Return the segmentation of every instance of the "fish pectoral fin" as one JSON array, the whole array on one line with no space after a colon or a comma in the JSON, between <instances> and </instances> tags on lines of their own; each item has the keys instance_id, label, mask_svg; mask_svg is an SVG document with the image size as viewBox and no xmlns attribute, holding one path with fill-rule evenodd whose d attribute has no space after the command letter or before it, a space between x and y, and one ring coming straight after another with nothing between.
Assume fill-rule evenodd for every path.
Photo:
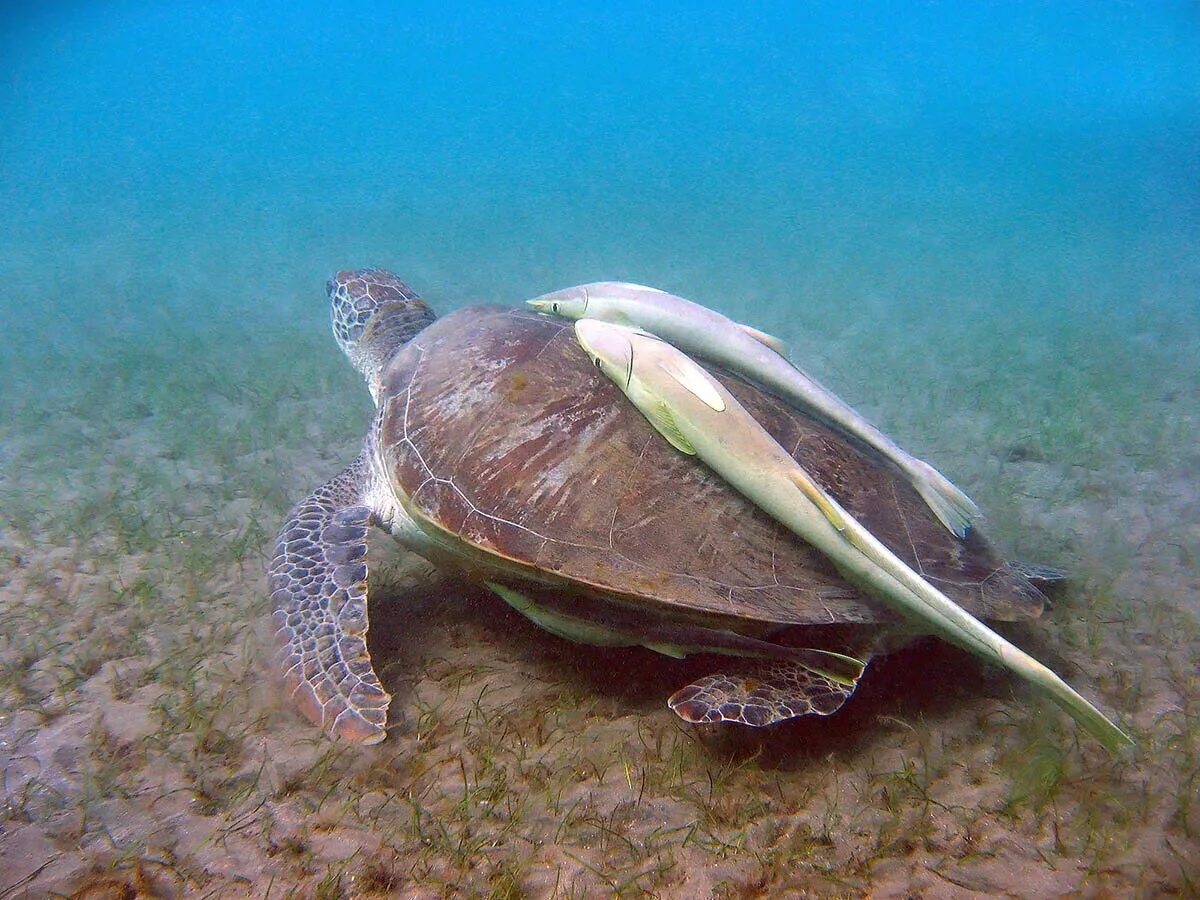
<instances>
[{"instance_id":1,"label":"fish pectoral fin","mask_svg":"<svg viewBox=\"0 0 1200 900\"><path fill-rule=\"evenodd\" d=\"M712 376L687 356L679 352L659 361L660 368L687 390L715 411L721 412L726 409L726 404Z\"/></svg>"},{"instance_id":2,"label":"fish pectoral fin","mask_svg":"<svg viewBox=\"0 0 1200 900\"><path fill-rule=\"evenodd\" d=\"M670 407L664 402L660 400L654 400L641 407L644 414L653 427L676 449L688 455L696 455L696 449L687 439L679 428Z\"/></svg>"},{"instance_id":3,"label":"fish pectoral fin","mask_svg":"<svg viewBox=\"0 0 1200 900\"><path fill-rule=\"evenodd\" d=\"M789 477L792 481L810 501L814 503L831 524L840 532L845 532L847 525L845 517L837 507L831 497L801 468L797 466L789 472Z\"/></svg>"},{"instance_id":4,"label":"fish pectoral fin","mask_svg":"<svg viewBox=\"0 0 1200 900\"><path fill-rule=\"evenodd\" d=\"M623 309L618 307L613 309L606 310L598 320L625 327L635 332L650 337L655 338L656 336L644 331L636 323Z\"/></svg>"},{"instance_id":5,"label":"fish pectoral fin","mask_svg":"<svg viewBox=\"0 0 1200 900\"><path fill-rule=\"evenodd\" d=\"M866 661L851 656L831 651L806 648L797 651L796 662L815 672L840 684L855 686L866 668Z\"/></svg>"},{"instance_id":6,"label":"fish pectoral fin","mask_svg":"<svg viewBox=\"0 0 1200 900\"><path fill-rule=\"evenodd\" d=\"M684 659L687 655L687 651L683 648L677 645L655 642L649 642L642 644L645 648L666 656L677 659Z\"/></svg>"},{"instance_id":7,"label":"fish pectoral fin","mask_svg":"<svg viewBox=\"0 0 1200 900\"><path fill-rule=\"evenodd\" d=\"M747 325L738 323L738 327L748 335L782 356L787 357L787 349L785 343L780 339Z\"/></svg>"}]
</instances>

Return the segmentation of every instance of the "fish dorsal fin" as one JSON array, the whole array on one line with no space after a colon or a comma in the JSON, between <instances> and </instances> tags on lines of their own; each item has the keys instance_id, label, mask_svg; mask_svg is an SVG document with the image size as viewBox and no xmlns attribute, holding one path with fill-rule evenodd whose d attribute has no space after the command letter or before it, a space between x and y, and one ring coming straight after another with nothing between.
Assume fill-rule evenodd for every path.
<instances>
[{"instance_id":1,"label":"fish dorsal fin","mask_svg":"<svg viewBox=\"0 0 1200 900\"><path fill-rule=\"evenodd\" d=\"M787 356L787 348L782 340L745 324L738 323L738 327L744 332L754 339L768 347L782 356Z\"/></svg>"},{"instance_id":2,"label":"fish dorsal fin","mask_svg":"<svg viewBox=\"0 0 1200 900\"><path fill-rule=\"evenodd\" d=\"M662 339L657 335L645 330L635 324L631 323L624 326L634 334L651 340L660 343L664 343ZM629 317L622 312L621 314L627 321Z\"/></svg>"},{"instance_id":3,"label":"fish dorsal fin","mask_svg":"<svg viewBox=\"0 0 1200 900\"><path fill-rule=\"evenodd\" d=\"M696 455L696 449L681 432L668 405L660 400L655 400L642 406L642 411L653 426L671 445L681 452L690 455Z\"/></svg>"},{"instance_id":4,"label":"fish dorsal fin","mask_svg":"<svg viewBox=\"0 0 1200 900\"><path fill-rule=\"evenodd\" d=\"M714 379L703 369L688 357L682 354L672 354L659 362L662 369L682 386L715 411L722 412L727 407L724 400L714 383Z\"/></svg>"}]
</instances>

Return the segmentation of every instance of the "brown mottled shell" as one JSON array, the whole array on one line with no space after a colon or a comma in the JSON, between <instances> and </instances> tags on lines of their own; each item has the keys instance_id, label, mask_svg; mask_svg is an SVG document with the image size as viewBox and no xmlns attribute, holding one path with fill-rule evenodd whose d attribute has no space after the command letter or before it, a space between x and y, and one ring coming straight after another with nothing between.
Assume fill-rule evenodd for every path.
<instances>
[{"instance_id":1,"label":"brown mottled shell","mask_svg":"<svg viewBox=\"0 0 1200 900\"><path fill-rule=\"evenodd\" d=\"M851 587L823 557L736 492L701 462L673 450L609 380L594 368L576 342L570 324L514 309L464 309L432 323L396 356L386 372L380 438L395 490L410 515L459 559L468 576L485 579L501 571L682 616L748 619L771 623L818 624L896 621L889 607ZM998 557L976 531L963 543L938 522L912 488L879 457L738 377L716 371L733 394L843 506L902 558L975 615L1005 620L1037 616L1044 606L1041 593Z\"/></svg>"}]
</instances>

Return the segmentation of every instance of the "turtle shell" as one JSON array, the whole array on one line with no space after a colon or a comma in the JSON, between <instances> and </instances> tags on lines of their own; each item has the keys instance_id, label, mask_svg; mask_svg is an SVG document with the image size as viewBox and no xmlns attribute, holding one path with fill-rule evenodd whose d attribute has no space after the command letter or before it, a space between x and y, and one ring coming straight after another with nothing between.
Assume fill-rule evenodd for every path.
<instances>
[{"instance_id":1,"label":"turtle shell","mask_svg":"<svg viewBox=\"0 0 1200 900\"><path fill-rule=\"evenodd\" d=\"M672 449L613 384L590 364L567 322L508 308L476 307L449 314L427 327L394 357L385 375L379 434L382 459L406 512L473 578L497 578L495 571L688 618L754 620L765 623L808 624L891 622L899 618L890 608L848 584L827 559L744 498L700 461ZM876 454L735 375L712 368L734 395L819 483L894 552L974 615L1003 620L1035 617L1043 610L1044 598L1016 569L1008 566L973 528L965 542L946 531L903 477Z\"/></svg>"}]
</instances>

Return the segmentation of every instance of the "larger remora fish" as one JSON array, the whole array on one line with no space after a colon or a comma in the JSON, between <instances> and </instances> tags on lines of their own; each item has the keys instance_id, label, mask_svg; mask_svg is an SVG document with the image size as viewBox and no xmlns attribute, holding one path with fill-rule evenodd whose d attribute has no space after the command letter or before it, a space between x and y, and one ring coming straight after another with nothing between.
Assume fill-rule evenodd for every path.
<instances>
[{"instance_id":1,"label":"larger remora fish","mask_svg":"<svg viewBox=\"0 0 1200 900\"><path fill-rule=\"evenodd\" d=\"M896 556L822 489L734 398L722 384L677 348L642 331L584 318L575 323L576 338L591 359L622 390L651 423L679 451L698 456L739 491L833 561L845 577L944 638L985 659L1009 668L1039 688L1114 752L1132 746L1131 739L1056 674L966 612Z\"/></svg>"},{"instance_id":2,"label":"larger remora fish","mask_svg":"<svg viewBox=\"0 0 1200 900\"><path fill-rule=\"evenodd\" d=\"M788 361L778 340L686 299L646 286L617 282L595 282L550 293L526 302L540 311L575 319L584 317L646 329L690 354L719 364L748 377L800 408L817 416L881 452L899 468L944 525L957 536L964 537L973 518L980 514L972 500L931 465L909 454L826 388Z\"/></svg>"}]
</instances>

